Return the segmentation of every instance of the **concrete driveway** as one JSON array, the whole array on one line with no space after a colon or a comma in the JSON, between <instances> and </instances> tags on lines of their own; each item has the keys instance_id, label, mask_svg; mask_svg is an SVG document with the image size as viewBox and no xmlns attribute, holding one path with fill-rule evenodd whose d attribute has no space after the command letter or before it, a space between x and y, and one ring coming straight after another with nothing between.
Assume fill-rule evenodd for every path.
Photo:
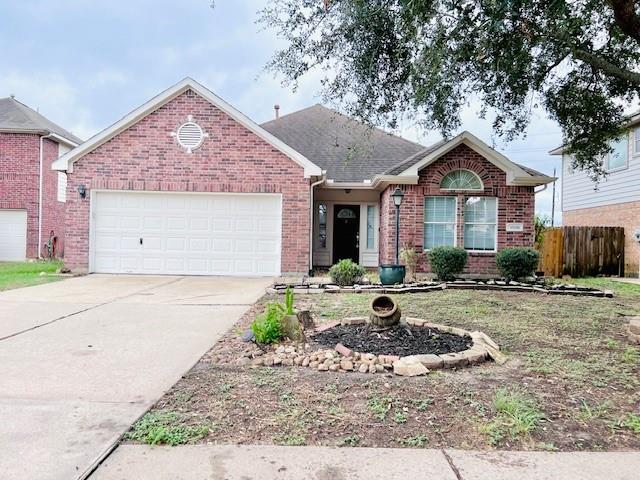
<instances>
[{"instance_id":1,"label":"concrete driveway","mask_svg":"<svg viewBox=\"0 0 640 480\"><path fill-rule=\"evenodd\" d=\"M65 479L82 478L107 454L118 437L191 367L208 349L263 293L270 280L210 277L128 276L91 275L59 282L0 293L0 466L0 478L23 479Z\"/></svg>"}]
</instances>

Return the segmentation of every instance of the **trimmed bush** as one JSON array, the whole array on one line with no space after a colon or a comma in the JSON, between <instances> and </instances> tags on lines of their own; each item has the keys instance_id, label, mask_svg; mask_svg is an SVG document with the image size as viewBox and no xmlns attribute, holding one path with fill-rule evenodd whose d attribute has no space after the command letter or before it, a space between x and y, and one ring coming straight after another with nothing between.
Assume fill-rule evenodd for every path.
<instances>
[{"instance_id":1,"label":"trimmed bush","mask_svg":"<svg viewBox=\"0 0 640 480\"><path fill-rule=\"evenodd\" d=\"M331 267L329 271L329 275L334 283L341 286L348 286L360 282L365 273L365 269L361 266L350 259L343 259Z\"/></svg>"},{"instance_id":2,"label":"trimmed bush","mask_svg":"<svg viewBox=\"0 0 640 480\"><path fill-rule=\"evenodd\" d=\"M510 280L518 280L533 275L538 266L540 255L536 250L526 247L512 247L501 250L496 256L496 262L498 268L505 279Z\"/></svg>"},{"instance_id":3,"label":"trimmed bush","mask_svg":"<svg viewBox=\"0 0 640 480\"><path fill-rule=\"evenodd\" d=\"M432 271L436 274L437 278L442 281L449 281L454 280L456 276L462 272L467 262L467 251L460 247L443 246L434 248L428 252L428 256L431 266Z\"/></svg>"}]
</instances>

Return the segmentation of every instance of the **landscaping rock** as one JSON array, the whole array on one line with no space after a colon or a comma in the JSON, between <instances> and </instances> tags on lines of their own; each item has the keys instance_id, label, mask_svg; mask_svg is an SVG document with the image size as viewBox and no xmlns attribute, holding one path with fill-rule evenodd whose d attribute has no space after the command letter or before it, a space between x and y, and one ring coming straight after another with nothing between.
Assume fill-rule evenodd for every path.
<instances>
[{"instance_id":1,"label":"landscaping rock","mask_svg":"<svg viewBox=\"0 0 640 480\"><path fill-rule=\"evenodd\" d=\"M345 357L349 357L353 354L352 350L346 347L340 343L337 343L335 347L335 351L339 353L341 355Z\"/></svg>"},{"instance_id":2,"label":"landscaping rock","mask_svg":"<svg viewBox=\"0 0 640 480\"><path fill-rule=\"evenodd\" d=\"M640 335L640 317L632 317L629 322L629 329L630 333L637 335Z\"/></svg>"},{"instance_id":3,"label":"landscaping rock","mask_svg":"<svg viewBox=\"0 0 640 480\"><path fill-rule=\"evenodd\" d=\"M256 357L258 358L254 358L251 362L251 365L255 366L259 366L264 365L265 358L263 357Z\"/></svg>"},{"instance_id":4,"label":"landscaping rock","mask_svg":"<svg viewBox=\"0 0 640 480\"><path fill-rule=\"evenodd\" d=\"M450 353L441 355L440 354L440 358L442 358L444 364L444 368L455 368L463 366L468 364L468 360L465 354L458 353Z\"/></svg>"},{"instance_id":5,"label":"landscaping rock","mask_svg":"<svg viewBox=\"0 0 640 480\"><path fill-rule=\"evenodd\" d=\"M329 370L332 371L338 371L340 368L341 367L337 364L333 364L329 366Z\"/></svg>"},{"instance_id":6,"label":"landscaping rock","mask_svg":"<svg viewBox=\"0 0 640 480\"><path fill-rule=\"evenodd\" d=\"M368 365L364 363L362 363L359 368L358 371L361 373L367 373L368 369Z\"/></svg>"},{"instance_id":7,"label":"landscaping rock","mask_svg":"<svg viewBox=\"0 0 640 480\"><path fill-rule=\"evenodd\" d=\"M484 348L479 346L460 353L464 353L467 359L470 364L477 364L483 362L486 358L487 354L487 350Z\"/></svg>"},{"instance_id":8,"label":"landscaping rock","mask_svg":"<svg viewBox=\"0 0 640 480\"><path fill-rule=\"evenodd\" d=\"M391 355L379 355L378 357L378 361L383 364L393 364L394 362L399 360L400 358L399 356Z\"/></svg>"},{"instance_id":9,"label":"landscaping rock","mask_svg":"<svg viewBox=\"0 0 640 480\"><path fill-rule=\"evenodd\" d=\"M316 360L309 362L309 367L313 369L317 369L319 365L319 362Z\"/></svg>"},{"instance_id":10,"label":"landscaping rock","mask_svg":"<svg viewBox=\"0 0 640 480\"><path fill-rule=\"evenodd\" d=\"M500 347L487 335L483 332L475 331L470 333L471 338L474 340L474 343L485 344L491 347L496 350L500 350Z\"/></svg>"},{"instance_id":11,"label":"landscaping rock","mask_svg":"<svg viewBox=\"0 0 640 480\"><path fill-rule=\"evenodd\" d=\"M410 377L424 375L430 371L426 367L419 362L405 361L402 359L397 361L393 365L393 370L394 374L401 376L408 376Z\"/></svg>"},{"instance_id":12,"label":"landscaping rock","mask_svg":"<svg viewBox=\"0 0 640 480\"><path fill-rule=\"evenodd\" d=\"M329 370L329 366L327 364L323 363L321 364L319 364L317 368L318 371L327 371Z\"/></svg>"},{"instance_id":13,"label":"landscaping rock","mask_svg":"<svg viewBox=\"0 0 640 480\"><path fill-rule=\"evenodd\" d=\"M310 361L309 357L305 356L302 361L301 364L302 367L306 367L310 365Z\"/></svg>"},{"instance_id":14,"label":"landscaping rock","mask_svg":"<svg viewBox=\"0 0 640 480\"><path fill-rule=\"evenodd\" d=\"M366 322L366 318L364 317L349 317L342 320L341 319L341 324L344 325L354 325L365 324Z\"/></svg>"},{"instance_id":15,"label":"landscaping rock","mask_svg":"<svg viewBox=\"0 0 640 480\"><path fill-rule=\"evenodd\" d=\"M255 336L254 332L250 329L248 329L244 331L241 336L241 340L244 342L250 342L254 340Z\"/></svg>"},{"instance_id":16,"label":"landscaping rock","mask_svg":"<svg viewBox=\"0 0 640 480\"><path fill-rule=\"evenodd\" d=\"M340 368L347 371L352 371L354 368L353 362L349 360L345 359L342 359L340 363Z\"/></svg>"},{"instance_id":17,"label":"landscaping rock","mask_svg":"<svg viewBox=\"0 0 640 480\"><path fill-rule=\"evenodd\" d=\"M251 359L247 357L244 356L236 360L236 365L241 366L245 366L251 363Z\"/></svg>"},{"instance_id":18,"label":"landscaping rock","mask_svg":"<svg viewBox=\"0 0 640 480\"><path fill-rule=\"evenodd\" d=\"M442 369L444 365L444 361L439 355L431 354L424 354L422 355L415 355L402 358L405 360L412 359L411 362L414 359L430 370Z\"/></svg>"},{"instance_id":19,"label":"landscaping rock","mask_svg":"<svg viewBox=\"0 0 640 480\"><path fill-rule=\"evenodd\" d=\"M377 372L376 365L372 363L368 365L368 372L373 374Z\"/></svg>"},{"instance_id":20,"label":"landscaping rock","mask_svg":"<svg viewBox=\"0 0 640 480\"><path fill-rule=\"evenodd\" d=\"M377 373L381 373L384 372L385 368L382 364L377 364L373 367L375 367Z\"/></svg>"}]
</instances>

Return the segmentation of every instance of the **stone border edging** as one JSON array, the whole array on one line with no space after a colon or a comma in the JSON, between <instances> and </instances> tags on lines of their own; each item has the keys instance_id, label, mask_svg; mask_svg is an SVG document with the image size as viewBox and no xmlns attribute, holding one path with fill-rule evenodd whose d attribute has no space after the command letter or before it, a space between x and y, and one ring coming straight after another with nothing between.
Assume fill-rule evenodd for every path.
<instances>
[{"instance_id":1,"label":"stone border edging","mask_svg":"<svg viewBox=\"0 0 640 480\"><path fill-rule=\"evenodd\" d=\"M481 363L491 358L500 365L506 362L507 358L492 339L481 331L470 331L446 325L432 323L420 318L402 317L406 324L416 327L430 328L460 336L469 336L472 340L472 346L465 351L443 354L420 354L401 357L393 355L379 355L363 352L355 352L339 343L332 349L320 349L313 352L308 352L309 345L297 346L278 346L274 351L256 359L252 363L256 366L294 366L307 367L321 371L370 373L383 373L390 371L399 376L421 376L432 370L457 368ZM339 325L359 325L368 323L367 317L349 317L341 321L323 325L315 329L316 332L324 331Z\"/></svg>"},{"instance_id":2,"label":"stone border edging","mask_svg":"<svg viewBox=\"0 0 640 480\"><path fill-rule=\"evenodd\" d=\"M549 287L538 284L530 284L514 282L494 281L470 281L442 282L425 282L393 286L373 285L340 286L333 284L276 284L266 289L266 293L271 294L284 293L287 287L292 287L294 294L348 293L365 293L388 294L422 293L447 289L494 290L540 293L554 295L562 295L583 296L612 298L614 295L612 290L600 290L587 287L580 287L573 285L560 285L556 287Z\"/></svg>"}]
</instances>

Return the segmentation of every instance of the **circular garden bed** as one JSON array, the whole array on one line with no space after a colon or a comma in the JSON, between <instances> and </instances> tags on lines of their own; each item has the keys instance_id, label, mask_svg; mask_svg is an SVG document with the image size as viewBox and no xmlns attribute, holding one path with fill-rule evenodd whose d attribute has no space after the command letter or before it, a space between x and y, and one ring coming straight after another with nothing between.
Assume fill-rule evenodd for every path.
<instances>
[{"instance_id":1,"label":"circular garden bed","mask_svg":"<svg viewBox=\"0 0 640 480\"><path fill-rule=\"evenodd\" d=\"M414 376L427 374L431 370L462 367L481 363L490 358L502 365L506 359L497 346L484 332L471 332L454 327L430 323L425 320L416 318L404 318L398 325L387 327L374 326L364 317L353 317L331 324L322 326L311 332L307 332L309 343L303 344L290 343L278 345L251 361L252 365L273 366L296 366L331 372L388 373L404 376Z\"/></svg>"}]
</instances>

